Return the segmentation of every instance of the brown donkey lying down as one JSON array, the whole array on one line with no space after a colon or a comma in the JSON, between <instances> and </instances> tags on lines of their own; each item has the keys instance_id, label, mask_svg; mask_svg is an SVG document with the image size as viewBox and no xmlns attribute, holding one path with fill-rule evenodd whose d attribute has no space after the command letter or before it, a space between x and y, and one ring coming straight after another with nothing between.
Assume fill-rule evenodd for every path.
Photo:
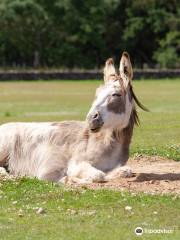
<instances>
[{"instance_id":1,"label":"brown donkey lying down","mask_svg":"<svg viewBox=\"0 0 180 240\"><path fill-rule=\"evenodd\" d=\"M130 59L128 53L124 52L120 60L119 73L116 72L112 58L107 60L104 69L104 85L99 87L96 92L96 96L85 122L71 121L56 123L8 123L0 126L0 167L7 167L10 174L17 176L28 176L58 182L65 182L69 179L79 183L83 183L98 182L117 177L122 171L122 167L127 162L129 155L129 147L133 132L134 125L138 123L138 118L135 106L136 104L145 110L134 94L131 82L133 74Z\"/></svg>"}]
</instances>

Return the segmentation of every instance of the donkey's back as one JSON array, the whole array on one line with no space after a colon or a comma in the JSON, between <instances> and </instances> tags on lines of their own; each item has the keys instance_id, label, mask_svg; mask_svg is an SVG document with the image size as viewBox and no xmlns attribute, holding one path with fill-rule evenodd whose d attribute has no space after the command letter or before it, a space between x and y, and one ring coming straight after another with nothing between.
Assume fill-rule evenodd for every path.
<instances>
[{"instance_id":1,"label":"donkey's back","mask_svg":"<svg viewBox=\"0 0 180 240\"><path fill-rule=\"evenodd\" d=\"M25 123L21 122L4 124L0 126L0 167L8 166L8 170L13 174L23 176L25 175L30 176L36 176L40 178L43 173L43 171L47 171L47 169L58 169L59 177L64 176L65 171L67 167L67 161L71 156L72 146L77 140L78 134L82 131L84 124L83 122L73 121L66 122L54 123L55 122L39 123ZM54 180L54 177L51 178ZM62 170L62 174L60 173Z\"/></svg>"}]
</instances>

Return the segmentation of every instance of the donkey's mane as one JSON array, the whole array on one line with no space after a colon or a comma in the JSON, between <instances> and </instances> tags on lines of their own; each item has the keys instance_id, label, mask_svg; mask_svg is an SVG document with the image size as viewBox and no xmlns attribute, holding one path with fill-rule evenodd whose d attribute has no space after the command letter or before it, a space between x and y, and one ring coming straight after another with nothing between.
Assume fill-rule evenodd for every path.
<instances>
[{"instance_id":1,"label":"donkey's mane","mask_svg":"<svg viewBox=\"0 0 180 240\"><path fill-rule=\"evenodd\" d=\"M134 92L132 85L130 85L130 91L135 102L141 109L145 111L149 111L138 99Z\"/></svg>"},{"instance_id":2,"label":"donkey's mane","mask_svg":"<svg viewBox=\"0 0 180 240\"><path fill-rule=\"evenodd\" d=\"M127 127L122 130L116 129L114 132L115 139L120 142L122 142L122 138L125 144L129 144L132 136L133 132L134 125L140 125L140 121L136 107L137 106L134 106L131 113L128 125L127 126ZM130 85L130 92L132 99L134 99L135 102L141 109L145 111L149 111L138 99L134 92L132 85Z\"/></svg>"},{"instance_id":3,"label":"donkey's mane","mask_svg":"<svg viewBox=\"0 0 180 240\"><path fill-rule=\"evenodd\" d=\"M131 114L130 118L129 125L140 125L140 122L138 114L136 107L135 105L134 107ZM138 99L134 92L132 85L130 85L130 93L132 97L137 105L138 106L143 110L145 111L149 111Z\"/></svg>"}]
</instances>

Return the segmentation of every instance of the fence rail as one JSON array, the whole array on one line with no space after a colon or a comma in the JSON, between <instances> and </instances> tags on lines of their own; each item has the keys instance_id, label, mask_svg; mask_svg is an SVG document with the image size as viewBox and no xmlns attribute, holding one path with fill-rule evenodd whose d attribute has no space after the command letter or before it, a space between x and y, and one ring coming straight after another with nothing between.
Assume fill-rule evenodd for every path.
<instances>
[{"instance_id":1,"label":"fence rail","mask_svg":"<svg viewBox=\"0 0 180 240\"><path fill-rule=\"evenodd\" d=\"M0 70L0 81L19 80L61 80L65 79L72 80L79 80L98 79L102 79L103 75L101 70L89 70L85 71L77 70L72 71L66 70L65 71L59 70ZM143 70L139 69L135 69L134 72L134 79L146 79L173 78L180 78L180 69L173 70L167 69L162 70L152 69Z\"/></svg>"}]
</instances>

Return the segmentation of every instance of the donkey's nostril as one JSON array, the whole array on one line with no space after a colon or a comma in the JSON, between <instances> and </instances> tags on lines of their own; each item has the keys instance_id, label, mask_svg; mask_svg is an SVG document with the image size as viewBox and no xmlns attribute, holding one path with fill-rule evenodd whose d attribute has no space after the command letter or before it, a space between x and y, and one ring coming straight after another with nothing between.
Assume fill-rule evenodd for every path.
<instances>
[{"instance_id":1,"label":"donkey's nostril","mask_svg":"<svg viewBox=\"0 0 180 240\"><path fill-rule=\"evenodd\" d=\"M93 119L97 119L99 115L97 112L93 117Z\"/></svg>"}]
</instances>

